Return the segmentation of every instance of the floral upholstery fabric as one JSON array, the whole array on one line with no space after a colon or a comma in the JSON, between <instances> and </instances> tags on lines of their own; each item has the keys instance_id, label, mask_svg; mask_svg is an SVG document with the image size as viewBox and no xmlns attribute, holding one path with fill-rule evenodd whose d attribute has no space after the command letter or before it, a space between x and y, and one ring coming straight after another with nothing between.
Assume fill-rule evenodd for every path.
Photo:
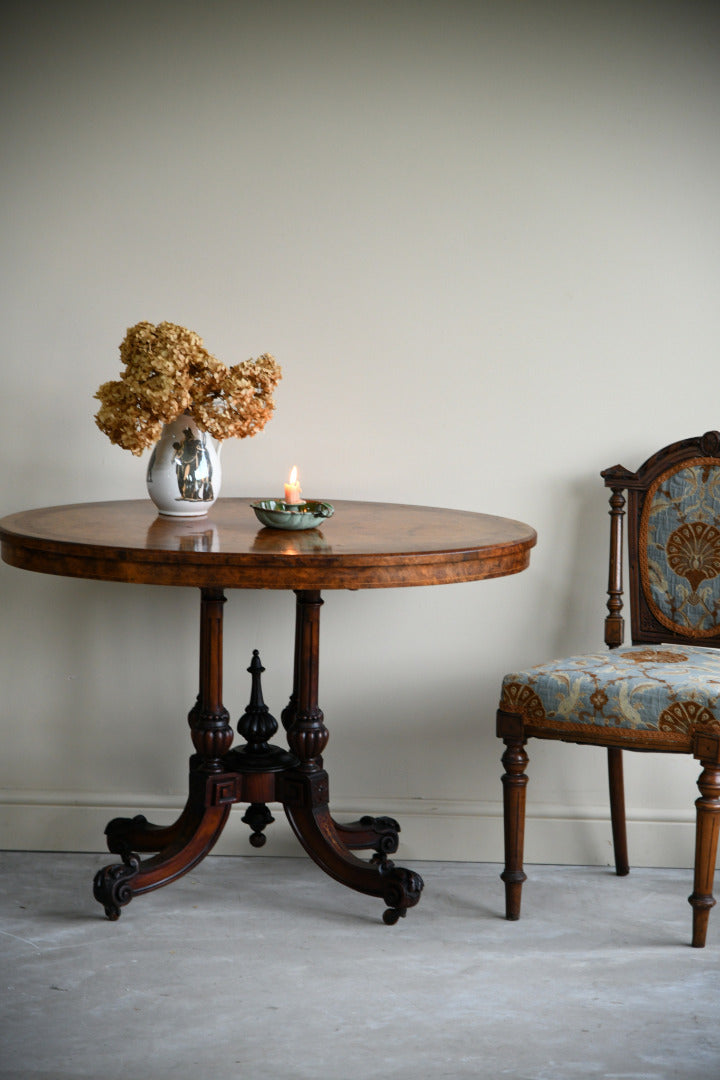
<instances>
[{"instance_id":1,"label":"floral upholstery fabric","mask_svg":"<svg viewBox=\"0 0 720 1080\"><path fill-rule=\"evenodd\" d=\"M697 458L660 477L649 490L640 523L640 573L643 592L653 616L664 626L680 636L696 639L720 636L720 471L715 458Z\"/></svg>"},{"instance_id":2,"label":"floral upholstery fabric","mask_svg":"<svg viewBox=\"0 0 720 1080\"><path fill-rule=\"evenodd\" d=\"M530 728L570 737L574 731L603 728L625 732L628 740L644 731L663 733L669 743L687 744L696 731L720 732L720 651L694 646L663 645L635 647L550 661L524 671L505 675L500 705L503 711L520 715Z\"/></svg>"}]
</instances>

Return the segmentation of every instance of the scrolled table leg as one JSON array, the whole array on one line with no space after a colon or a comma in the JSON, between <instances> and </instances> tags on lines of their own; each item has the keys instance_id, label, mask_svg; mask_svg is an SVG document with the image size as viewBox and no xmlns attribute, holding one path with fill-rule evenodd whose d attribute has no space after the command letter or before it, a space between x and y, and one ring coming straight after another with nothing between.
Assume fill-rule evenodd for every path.
<instances>
[{"instance_id":1,"label":"scrolled table leg","mask_svg":"<svg viewBox=\"0 0 720 1080\"><path fill-rule=\"evenodd\" d=\"M194 817L188 817L185 831L178 836L175 842L153 857L142 861L134 851L123 855L123 863L106 866L95 875L93 891L95 898L104 906L106 915L113 921L120 916L120 908L126 906L133 897L161 887L181 877L199 863L211 850L221 833L231 809L230 805L213 806L197 805Z\"/></svg>"},{"instance_id":2,"label":"scrolled table leg","mask_svg":"<svg viewBox=\"0 0 720 1080\"><path fill-rule=\"evenodd\" d=\"M120 909L131 901L133 894L131 879L137 875L140 865L140 858L136 855L130 853L124 863L107 866L96 873L94 880L93 887L94 898L103 905L107 918L112 921L116 921L121 913Z\"/></svg>"},{"instance_id":3,"label":"scrolled table leg","mask_svg":"<svg viewBox=\"0 0 720 1080\"><path fill-rule=\"evenodd\" d=\"M221 589L203 589L201 604L199 693L188 719L196 752L190 759L189 795L185 808L177 820L168 827L155 826L142 816L113 819L105 829L109 851L121 855L122 863L107 866L95 875L93 895L104 906L107 917L114 921L134 896L160 887L180 877L202 860L215 844L226 822L233 800L233 776L228 777L230 794L221 794L225 766L223 758L232 743L233 733L227 712L222 703L222 615L225 598ZM141 860L138 852L159 852L151 859Z\"/></svg>"},{"instance_id":4,"label":"scrolled table leg","mask_svg":"<svg viewBox=\"0 0 720 1080\"><path fill-rule=\"evenodd\" d=\"M329 875L339 882L357 891L383 899L387 906L383 919L386 924L392 925L419 901L423 886L422 878L415 872L395 865L384 853L378 853L369 861L360 860L349 850L333 820L328 807L328 775L322 770L310 776L304 775L298 770L289 772L283 777L281 791L286 815L299 841L314 861Z\"/></svg>"},{"instance_id":5,"label":"scrolled table leg","mask_svg":"<svg viewBox=\"0 0 720 1080\"><path fill-rule=\"evenodd\" d=\"M319 622L322 600L318 591L297 591L295 684L291 704L282 716L288 730L288 743L299 759L299 766L284 773L279 783L279 795L292 828L306 851L323 870L339 882L360 892L382 898L388 906L383 917L386 924L392 925L418 902L423 888L422 878L412 871L396 866L386 856L397 849L399 827L393 819L365 817L344 827L334 821L328 808L329 790L328 776L323 767L322 757L329 735L318 701ZM357 858L350 848L374 848L377 854L368 862Z\"/></svg>"}]
</instances>

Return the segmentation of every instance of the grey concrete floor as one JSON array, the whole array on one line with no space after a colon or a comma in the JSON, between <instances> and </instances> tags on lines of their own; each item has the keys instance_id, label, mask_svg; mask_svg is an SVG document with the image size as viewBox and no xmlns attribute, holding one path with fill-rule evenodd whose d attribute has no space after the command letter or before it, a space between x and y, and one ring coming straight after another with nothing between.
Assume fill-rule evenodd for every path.
<instances>
[{"instance_id":1,"label":"grey concrete floor","mask_svg":"<svg viewBox=\"0 0 720 1080\"><path fill-rule=\"evenodd\" d=\"M420 904L393 928L381 923L382 902L352 892L329 880L308 859L210 857L186 877L157 892L133 900L116 923L107 922L91 895L90 880L107 855L0 853L0 1079L5 1080L231 1080L423 1080L427 1078L510 1078L514 1080L715 1080L720 1076L720 914L711 919L708 947L690 948L689 871L640 869L620 880L607 868L529 867L522 920L511 924L502 919L502 887L496 865L419 863L426 885Z\"/></svg>"}]
</instances>

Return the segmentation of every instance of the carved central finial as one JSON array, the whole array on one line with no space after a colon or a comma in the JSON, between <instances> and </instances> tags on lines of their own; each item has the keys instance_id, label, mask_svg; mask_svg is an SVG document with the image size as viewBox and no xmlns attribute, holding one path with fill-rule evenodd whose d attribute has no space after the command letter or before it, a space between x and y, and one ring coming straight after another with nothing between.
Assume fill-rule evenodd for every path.
<instances>
[{"instance_id":1,"label":"carved central finial","mask_svg":"<svg viewBox=\"0 0 720 1080\"><path fill-rule=\"evenodd\" d=\"M264 702L261 683L261 677L265 669L260 661L259 650L253 650L251 663L248 669L252 680L250 701L238 723L237 728L238 732L247 742L247 754L262 754L268 752L268 742L278 730L278 722L270 713Z\"/></svg>"}]
</instances>

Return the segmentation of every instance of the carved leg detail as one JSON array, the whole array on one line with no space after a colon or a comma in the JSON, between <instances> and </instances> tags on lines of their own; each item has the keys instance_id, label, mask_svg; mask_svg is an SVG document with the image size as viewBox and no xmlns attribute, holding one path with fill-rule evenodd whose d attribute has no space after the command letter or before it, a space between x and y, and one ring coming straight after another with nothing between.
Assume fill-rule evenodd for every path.
<instances>
[{"instance_id":1,"label":"carved leg detail","mask_svg":"<svg viewBox=\"0 0 720 1080\"><path fill-rule=\"evenodd\" d=\"M528 779L524 771L529 759L524 748L524 740L505 738L506 749L501 759L506 770L502 778L504 793L504 826L505 868L500 878L505 882L506 905L506 919L516 921L520 917L522 885L526 879L523 867L524 831L526 790Z\"/></svg>"},{"instance_id":2,"label":"carved leg detail","mask_svg":"<svg viewBox=\"0 0 720 1080\"><path fill-rule=\"evenodd\" d=\"M374 817L365 815L356 822L342 824L334 822L335 828L339 837L348 849L355 850L374 850L380 855L386 856L396 852L399 845L400 826L396 820L386 816Z\"/></svg>"},{"instance_id":3,"label":"carved leg detail","mask_svg":"<svg viewBox=\"0 0 720 1080\"><path fill-rule=\"evenodd\" d=\"M692 946L701 948L705 946L710 909L716 904L712 891L720 827L720 764L703 762L704 768L698 780L701 796L696 802L697 813L694 882L694 891L688 899L693 908L693 927Z\"/></svg>"},{"instance_id":4,"label":"carved leg detail","mask_svg":"<svg viewBox=\"0 0 720 1080\"><path fill-rule=\"evenodd\" d=\"M416 872L403 868L395 867L391 861L386 861L379 867L381 876L388 878L382 899L388 906L383 915L383 920L386 925L394 925L400 917L406 917L407 909L417 904L420 898L424 885L423 879Z\"/></svg>"},{"instance_id":5,"label":"carved leg detail","mask_svg":"<svg viewBox=\"0 0 720 1080\"><path fill-rule=\"evenodd\" d=\"M123 863L108 866L96 874L93 889L95 898L103 905L109 919L118 919L121 910L134 896L160 887L180 877L197 864L214 846L227 819L234 794L223 794L223 788L214 785L223 781L224 757L232 743L233 735L228 714L222 703L222 640L224 595L221 589L201 589L199 690L196 702L188 716L192 741L197 752L190 760L189 796L185 808L176 822L165 828L151 824L141 815L131 819L116 818L105 829L109 850L122 856ZM136 851L159 853L148 860L141 861Z\"/></svg>"},{"instance_id":6,"label":"carved leg detail","mask_svg":"<svg viewBox=\"0 0 720 1080\"><path fill-rule=\"evenodd\" d=\"M191 737L203 770L210 773L219 773L223 771L222 759L233 742L233 731L229 721L229 715L222 702L223 662L223 608L225 597L221 589L201 589L200 649L199 690L196 702L188 715Z\"/></svg>"},{"instance_id":7,"label":"carved leg detail","mask_svg":"<svg viewBox=\"0 0 720 1080\"><path fill-rule=\"evenodd\" d=\"M282 802L289 821L299 841L314 861L335 880L362 893L383 898L387 906L383 919L388 924L393 924L418 902L423 886L420 876L409 870L396 867L386 856L397 849L399 827L393 819L365 817L348 825L338 825L333 819L328 808L328 779L321 759L329 737L318 701L319 623L322 601L319 591L297 591L295 664L294 683L291 699L282 716L291 750L297 755L299 765L283 774L280 784ZM350 849L371 849L377 852L369 862L358 859Z\"/></svg>"},{"instance_id":8,"label":"carved leg detail","mask_svg":"<svg viewBox=\"0 0 720 1080\"><path fill-rule=\"evenodd\" d=\"M341 840L327 806L305 807L285 805L285 812L296 835L307 852L324 871L339 882L362 893L382 898L387 906L382 919L390 926L406 915L407 909L418 904L424 883L420 875L407 869L395 866L384 854L375 856L369 863L357 858Z\"/></svg>"},{"instance_id":9,"label":"carved leg detail","mask_svg":"<svg viewBox=\"0 0 720 1080\"><path fill-rule=\"evenodd\" d=\"M123 863L105 867L96 874L93 889L95 899L103 905L108 918L115 920L120 916L120 908L128 904L133 896L154 890L184 875L206 856L217 841L231 809L230 805L200 808L193 820L188 814L184 835L179 835L174 843L165 847L159 854L147 860L141 861L138 855L132 852L123 856Z\"/></svg>"},{"instance_id":10,"label":"carved leg detail","mask_svg":"<svg viewBox=\"0 0 720 1080\"><path fill-rule=\"evenodd\" d=\"M103 905L107 918L112 921L116 921L121 913L120 909L132 900L133 893L130 881L138 872L140 860L137 855L129 854L124 863L107 866L95 875L93 886L93 892L95 899Z\"/></svg>"},{"instance_id":11,"label":"carved leg detail","mask_svg":"<svg viewBox=\"0 0 720 1080\"><path fill-rule=\"evenodd\" d=\"M132 818L116 818L111 820L105 828L106 843L109 851L124 858L134 851L141 852L158 852L170 847L187 828L187 819L192 810L188 802L179 818L169 826L160 826L149 822L144 815L139 814Z\"/></svg>"}]
</instances>

